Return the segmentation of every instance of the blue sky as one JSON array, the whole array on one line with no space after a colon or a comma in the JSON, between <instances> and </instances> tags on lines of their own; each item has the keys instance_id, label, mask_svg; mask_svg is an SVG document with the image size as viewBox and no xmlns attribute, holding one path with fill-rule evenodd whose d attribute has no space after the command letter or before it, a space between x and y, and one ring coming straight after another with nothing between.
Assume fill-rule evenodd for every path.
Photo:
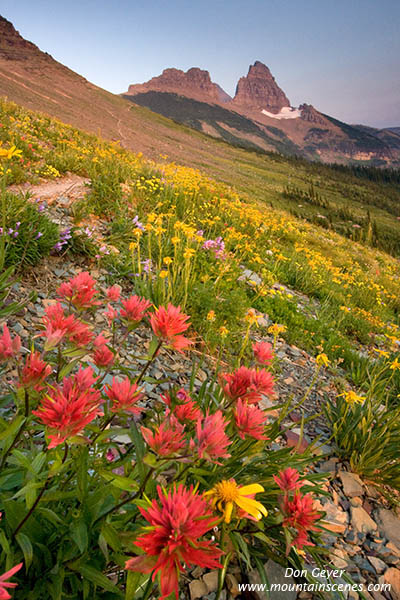
<instances>
[{"instance_id":1,"label":"blue sky","mask_svg":"<svg viewBox=\"0 0 400 600\"><path fill-rule=\"evenodd\" d=\"M105 89L118 93L126 91L130 83L141 83L159 74L166 67L188 68L195 66L209 70L212 79L233 95L238 78L247 73L249 65L258 59L267 64L294 107L303 102L310 103L323 112L350 123L361 123L377 127L400 126L400 0L147 0L51 0L0 0L0 14L12 21L21 34L58 60Z\"/></svg>"}]
</instances>

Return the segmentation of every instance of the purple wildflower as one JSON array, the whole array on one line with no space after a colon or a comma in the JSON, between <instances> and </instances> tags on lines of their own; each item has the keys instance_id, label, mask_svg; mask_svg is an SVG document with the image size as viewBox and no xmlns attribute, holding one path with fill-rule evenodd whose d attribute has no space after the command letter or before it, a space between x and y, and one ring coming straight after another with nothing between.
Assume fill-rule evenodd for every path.
<instances>
[{"instance_id":1,"label":"purple wildflower","mask_svg":"<svg viewBox=\"0 0 400 600\"><path fill-rule=\"evenodd\" d=\"M132 223L135 227L143 231L145 230L144 226L139 220L139 219L138 215L136 215L133 220Z\"/></svg>"}]
</instances>

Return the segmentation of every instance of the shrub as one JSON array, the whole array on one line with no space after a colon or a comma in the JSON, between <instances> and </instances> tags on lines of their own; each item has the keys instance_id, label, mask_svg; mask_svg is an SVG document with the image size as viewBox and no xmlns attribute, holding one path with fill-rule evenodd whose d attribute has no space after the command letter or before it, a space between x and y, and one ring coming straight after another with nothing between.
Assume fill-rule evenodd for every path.
<instances>
[{"instance_id":1,"label":"shrub","mask_svg":"<svg viewBox=\"0 0 400 600\"><path fill-rule=\"evenodd\" d=\"M5 266L18 265L35 265L42 257L47 255L59 239L58 226L54 223L42 212L41 205L33 202L21 195L17 195L6 193L6 201L5 228L2 235L5 243Z\"/></svg>"},{"instance_id":2,"label":"shrub","mask_svg":"<svg viewBox=\"0 0 400 600\"><path fill-rule=\"evenodd\" d=\"M168 376L169 388L154 401L158 381L149 376L149 368L157 358L168 369L166 349L181 352L190 346L189 317L171 304L153 310L148 301L135 295L122 300L119 286L114 286L101 295L89 273L81 273L58 288L58 302L46 306L42 330L34 346L21 362L19 337L11 337L5 325L0 336L0 360L5 368L19 364L17 381L3 401L5 411L0 423L0 473L1 547L0 564L6 569L24 562L24 569L11 571L18 583L15 598L120 598L150 597L156 572L163 598L177 593L179 571L195 565L220 569L220 589L231 562L245 574L256 566L264 582L263 562L267 556L283 564L301 565L303 547L321 564L317 549L310 544L317 539L319 514L313 509L314 475L307 474L307 482L302 482L297 469L304 469L311 460L311 450L301 456L289 448L273 449L272 443L285 429L282 422L290 407L290 399L282 408L279 419L271 422L262 406L262 396L273 393L273 377L264 364L271 360L270 347L257 347L257 358L264 366L252 362L205 381L200 389L179 386ZM134 347L141 358L136 364L128 358L127 343L134 343L137 327L150 342L147 351ZM151 526L162 523L156 532ZM151 389L153 401L146 396Z\"/></svg>"},{"instance_id":3,"label":"shrub","mask_svg":"<svg viewBox=\"0 0 400 600\"><path fill-rule=\"evenodd\" d=\"M367 390L358 394L350 389L337 397L335 401L329 401L323 406L332 430L332 434L340 456L349 461L351 469L379 487L382 493L394 498L389 489L400 490L400 466L398 458L398 452L400 441L400 406L394 406L389 403L391 379L395 377L395 371L398 364L396 359L391 363L392 369L388 363L383 368L380 362L375 365L371 372L366 372L369 382L363 387Z\"/></svg>"}]
</instances>

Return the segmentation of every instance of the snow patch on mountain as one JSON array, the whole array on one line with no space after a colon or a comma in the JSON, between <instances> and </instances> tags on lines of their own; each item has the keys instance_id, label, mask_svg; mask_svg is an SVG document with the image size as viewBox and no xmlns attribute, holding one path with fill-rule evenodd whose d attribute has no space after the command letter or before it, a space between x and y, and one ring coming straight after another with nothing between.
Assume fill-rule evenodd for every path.
<instances>
[{"instance_id":1,"label":"snow patch on mountain","mask_svg":"<svg viewBox=\"0 0 400 600\"><path fill-rule=\"evenodd\" d=\"M292 119L301 117L301 112L299 109L291 107L284 107L276 114L269 112L264 109L261 112L265 115L271 118L282 120L283 119Z\"/></svg>"}]
</instances>

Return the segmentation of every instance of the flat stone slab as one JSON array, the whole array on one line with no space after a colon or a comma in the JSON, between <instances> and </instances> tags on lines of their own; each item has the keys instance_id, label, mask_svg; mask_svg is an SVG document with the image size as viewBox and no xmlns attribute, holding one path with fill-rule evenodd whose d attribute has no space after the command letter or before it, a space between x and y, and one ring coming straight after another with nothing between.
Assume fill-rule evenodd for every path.
<instances>
[{"instance_id":1,"label":"flat stone slab","mask_svg":"<svg viewBox=\"0 0 400 600\"><path fill-rule=\"evenodd\" d=\"M398 548L400 549L400 520L392 511L382 508L377 510L374 516L377 524L382 535L383 535Z\"/></svg>"},{"instance_id":2,"label":"flat stone slab","mask_svg":"<svg viewBox=\"0 0 400 600\"><path fill-rule=\"evenodd\" d=\"M342 482L344 493L346 497L350 498L363 495L364 491L362 482L358 475L350 472L342 471L338 473Z\"/></svg>"},{"instance_id":3,"label":"flat stone slab","mask_svg":"<svg viewBox=\"0 0 400 600\"><path fill-rule=\"evenodd\" d=\"M375 522L362 507L354 507L350 507L351 517L351 523L355 530L360 533L367 534L376 532L378 528Z\"/></svg>"}]
</instances>

